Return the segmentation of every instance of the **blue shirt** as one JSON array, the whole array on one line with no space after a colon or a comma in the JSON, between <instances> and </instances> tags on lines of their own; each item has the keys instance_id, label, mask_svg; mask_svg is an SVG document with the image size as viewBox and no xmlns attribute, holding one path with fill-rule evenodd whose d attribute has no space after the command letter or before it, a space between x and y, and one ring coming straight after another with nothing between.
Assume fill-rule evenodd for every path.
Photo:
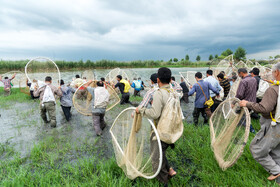
<instances>
[{"instance_id":1,"label":"blue shirt","mask_svg":"<svg viewBox=\"0 0 280 187\"><path fill-rule=\"evenodd\" d=\"M209 95L210 95L209 91L212 90L214 93L219 94L219 91L215 88L208 82L201 80L196 83L195 83L192 88L188 94L190 96L194 94L196 92L195 104L195 108L204 108L207 106L203 104L206 102L205 97L200 87L201 86L207 98L207 100L209 99ZM200 86L198 85L199 82Z\"/></svg>"},{"instance_id":2,"label":"blue shirt","mask_svg":"<svg viewBox=\"0 0 280 187\"><path fill-rule=\"evenodd\" d=\"M133 82L131 86L133 88L138 91L140 91L142 89L143 85L141 80L137 80L133 81ZM135 86L135 81L138 81L140 83L141 87L139 88L135 88L136 84Z\"/></svg>"},{"instance_id":3,"label":"blue shirt","mask_svg":"<svg viewBox=\"0 0 280 187\"><path fill-rule=\"evenodd\" d=\"M217 80L212 76L208 76L208 77L204 79L204 81L209 82L212 86L213 87L217 89L215 90L218 90L220 92L222 88L221 87L218 81L219 80ZM210 91L210 95L211 97L215 97L216 95L211 89Z\"/></svg>"},{"instance_id":4,"label":"blue shirt","mask_svg":"<svg viewBox=\"0 0 280 187\"><path fill-rule=\"evenodd\" d=\"M67 107L72 107L72 98L73 94L75 91L75 89L71 87L69 87L65 85L63 85L62 87L61 85L61 90L63 95L62 96L60 99L60 102L62 106Z\"/></svg>"}]
</instances>

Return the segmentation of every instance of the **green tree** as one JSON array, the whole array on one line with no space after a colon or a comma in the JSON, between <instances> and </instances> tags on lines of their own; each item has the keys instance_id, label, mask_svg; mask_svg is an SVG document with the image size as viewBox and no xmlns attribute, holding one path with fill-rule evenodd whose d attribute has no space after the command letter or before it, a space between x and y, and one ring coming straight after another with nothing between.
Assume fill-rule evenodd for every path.
<instances>
[{"instance_id":1,"label":"green tree","mask_svg":"<svg viewBox=\"0 0 280 187\"><path fill-rule=\"evenodd\" d=\"M275 59L280 58L280 55L277 55L274 57Z\"/></svg>"},{"instance_id":2,"label":"green tree","mask_svg":"<svg viewBox=\"0 0 280 187\"><path fill-rule=\"evenodd\" d=\"M178 59L176 58L173 59L174 62L178 62Z\"/></svg>"},{"instance_id":3,"label":"green tree","mask_svg":"<svg viewBox=\"0 0 280 187\"><path fill-rule=\"evenodd\" d=\"M241 47L238 47L235 52L234 54L234 58L238 60L239 62L239 60L243 60L246 59L246 54L247 54L245 49Z\"/></svg>"},{"instance_id":4,"label":"green tree","mask_svg":"<svg viewBox=\"0 0 280 187\"><path fill-rule=\"evenodd\" d=\"M232 50L228 48L228 49L221 53L222 56L228 56L232 54L233 54Z\"/></svg>"},{"instance_id":5,"label":"green tree","mask_svg":"<svg viewBox=\"0 0 280 187\"><path fill-rule=\"evenodd\" d=\"M212 59L213 61L213 57L212 53L209 57L210 62Z\"/></svg>"},{"instance_id":6,"label":"green tree","mask_svg":"<svg viewBox=\"0 0 280 187\"><path fill-rule=\"evenodd\" d=\"M201 59L202 58L198 55L196 58L196 61L200 61Z\"/></svg>"},{"instance_id":7,"label":"green tree","mask_svg":"<svg viewBox=\"0 0 280 187\"><path fill-rule=\"evenodd\" d=\"M218 54L216 54L215 56L216 60L218 58Z\"/></svg>"},{"instance_id":8,"label":"green tree","mask_svg":"<svg viewBox=\"0 0 280 187\"><path fill-rule=\"evenodd\" d=\"M188 61L189 61L189 57L188 53L185 57L185 60Z\"/></svg>"},{"instance_id":9,"label":"green tree","mask_svg":"<svg viewBox=\"0 0 280 187\"><path fill-rule=\"evenodd\" d=\"M168 61L171 62L172 62L172 58Z\"/></svg>"}]
</instances>

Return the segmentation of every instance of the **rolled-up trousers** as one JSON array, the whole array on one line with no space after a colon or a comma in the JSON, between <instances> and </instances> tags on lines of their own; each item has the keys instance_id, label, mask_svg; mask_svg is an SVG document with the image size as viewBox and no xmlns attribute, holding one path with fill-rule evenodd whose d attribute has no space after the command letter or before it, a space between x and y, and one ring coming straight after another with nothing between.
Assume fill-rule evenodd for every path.
<instances>
[{"instance_id":1,"label":"rolled-up trousers","mask_svg":"<svg viewBox=\"0 0 280 187\"><path fill-rule=\"evenodd\" d=\"M258 162L263 166L265 170L271 174L275 175L280 173L280 124L275 125L277 126L272 126L271 123L272 120L261 117L260 120L261 128L260 130L252 141L250 146L250 150L254 159Z\"/></svg>"}]
</instances>

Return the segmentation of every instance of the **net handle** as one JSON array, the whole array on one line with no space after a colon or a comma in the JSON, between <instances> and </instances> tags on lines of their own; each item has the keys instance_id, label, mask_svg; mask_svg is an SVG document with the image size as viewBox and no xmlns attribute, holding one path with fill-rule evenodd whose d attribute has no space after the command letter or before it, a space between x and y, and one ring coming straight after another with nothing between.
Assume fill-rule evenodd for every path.
<instances>
[{"instance_id":1,"label":"net handle","mask_svg":"<svg viewBox=\"0 0 280 187\"><path fill-rule=\"evenodd\" d=\"M157 170L154 175L150 176L148 176L144 175L137 170L131 163L128 159L128 162L130 165L135 171L137 173L141 176L147 179L152 179L156 177L159 173L161 169L163 156L162 154L163 154L162 152L160 139L157 131L156 128L153 123L149 118L148 120L149 122L152 127L157 138L157 140L159 147L159 154L160 158L159 162L159 166ZM137 108L133 107L129 107L129 108L124 109L116 118L110 129L110 133L115 142L117 142L117 141L112 131L112 129L115 125L117 120L120 116L120 115L128 110L134 110ZM118 143L116 143L117 146L119 150L122 154L124 157L124 155L123 151Z\"/></svg>"},{"instance_id":2,"label":"net handle","mask_svg":"<svg viewBox=\"0 0 280 187\"><path fill-rule=\"evenodd\" d=\"M58 82L59 80L58 84L60 87L60 83L61 77L60 71L57 65L54 61L49 58L45 57L37 57L32 59L26 64L25 69L25 74L29 82L32 82L28 75L27 70L28 65L34 60L41 59L49 60L50 61L54 64L57 69L59 75L59 79Z\"/></svg>"}]
</instances>

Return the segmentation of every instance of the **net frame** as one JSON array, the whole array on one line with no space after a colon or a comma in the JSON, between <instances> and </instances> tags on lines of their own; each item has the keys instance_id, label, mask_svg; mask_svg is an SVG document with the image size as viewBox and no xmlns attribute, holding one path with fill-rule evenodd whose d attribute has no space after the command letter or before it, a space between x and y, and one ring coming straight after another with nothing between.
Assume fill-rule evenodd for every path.
<instances>
[{"instance_id":1,"label":"net frame","mask_svg":"<svg viewBox=\"0 0 280 187\"><path fill-rule=\"evenodd\" d=\"M239 119L239 122L242 118L241 114L238 119L236 115L234 120L232 123L229 128L223 130L222 133L221 132L217 138L216 135L214 127L213 120L213 119L219 111L224 105L226 102L230 103L234 102L239 104L240 100L236 98L232 98L224 101L219 105L210 118L209 123L210 128L211 146L213 153L214 151L215 158L217 161L219 165L222 170L225 170L230 167L234 165L238 160L243 153L244 149L245 148L249 137L250 127L251 122L250 113L247 107L242 107L244 111L243 115L245 115L246 123L245 131L244 135L244 139L241 145L239 150L235 156L234 160L230 161L224 161L224 160L221 155L218 154L215 147L215 144L217 140L221 140L223 139L219 137L221 136L224 137L228 134L225 134L231 129L228 129L232 126L238 127L238 123L235 124L233 123ZM229 113L227 116L228 117Z\"/></svg>"},{"instance_id":2,"label":"net frame","mask_svg":"<svg viewBox=\"0 0 280 187\"><path fill-rule=\"evenodd\" d=\"M61 76L60 71L57 65L54 61L49 58L45 57L37 57L32 59L26 64L25 69L25 74L29 82L32 82L29 76L28 75L28 66L31 62L36 60L41 59L49 61L53 63L57 70L58 76L58 85L60 85Z\"/></svg>"},{"instance_id":3,"label":"net frame","mask_svg":"<svg viewBox=\"0 0 280 187\"><path fill-rule=\"evenodd\" d=\"M94 70L86 70L82 72L81 76L82 80L85 76L86 78L87 82L89 80L96 80L96 77L93 71Z\"/></svg>"},{"instance_id":4,"label":"net frame","mask_svg":"<svg viewBox=\"0 0 280 187\"><path fill-rule=\"evenodd\" d=\"M152 179L156 177L159 173L160 172L163 160L163 156L162 149L161 145L160 138L156 129L156 128L151 120L147 118L148 122L149 121L152 128L154 132L157 139L157 140L159 147L159 156L160 160L159 161L159 166L157 170L154 174L155 175L150 176L144 175L134 167L132 163L128 160L128 164L129 163L131 168L140 176L147 179ZM122 149L118 143L117 142L118 142L116 138L113 133L113 128L116 124L117 120L123 113L129 111L127 110L131 110L135 111L137 109L134 107L131 107L124 109L116 118L113 123L109 131L113 140L114 141L117 143L116 145L119 150L122 154L123 157L125 157L125 155Z\"/></svg>"},{"instance_id":5,"label":"net frame","mask_svg":"<svg viewBox=\"0 0 280 187\"><path fill-rule=\"evenodd\" d=\"M179 73L189 87L195 84L196 83L198 82L195 80L195 73L196 75L197 71L188 71L186 72L179 72ZM206 78L204 74L202 74L202 79Z\"/></svg>"},{"instance_id":6,"label":"net frame","mask_svg":"<svg viewBox=\"0 0 280 187\"><path fill-rule=\"evenodd\" d=\"M80 89L82 87L88 83L83 83L85 84L80 85L77 89L73 95L72 99L74 108L81 114L87 116L91 116L92 114L92 112L86 112L84 108L78 105L76 101L76 97L75 97L77 93ZM112 94L117 98L117 102L108 108L106 108L106 112L110 110L116 106L116 105L120 103L120 99L117 93L110 85L106 85L110 90L114 90L113 94L112 92L111 92L107 89L108 93L109 92L111 98L111 94ZM91 108L91 99L92 97L90 93L87 93L87 107L86 109L87 111L90 106ZM90 86L93 87L95 87L97 81L93 81Z\"/></svg>"}]
</instances>

